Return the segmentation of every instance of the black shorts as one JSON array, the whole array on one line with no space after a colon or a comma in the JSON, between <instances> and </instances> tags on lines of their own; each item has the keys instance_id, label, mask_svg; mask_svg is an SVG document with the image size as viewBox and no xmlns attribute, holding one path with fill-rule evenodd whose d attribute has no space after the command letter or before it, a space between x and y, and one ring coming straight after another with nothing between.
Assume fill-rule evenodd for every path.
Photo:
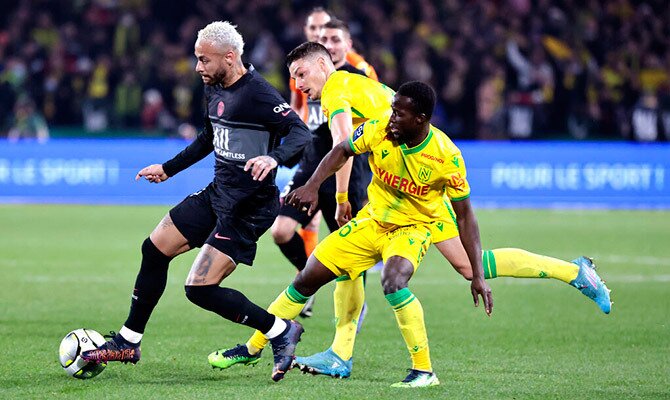
<instances>
[{"instance_id":1,"label":"black shorts","mask_svg":"<svg viewBox=\"0 0 670 400\"><path fill-rule=\"evenodd\" d=\"M211 183L206 188L190 195L170 210L170 216L176 227L188 241L191 247L200 247L206 243L214 247L227 255L237 264L241 263L252 265L255 257L258 239L269 229L278 213L279 207L277 187L273 185L260 188L251 193L230 188L216 191L215 184Z\"/></svg>"},{"instance_id":2,"label":"black shorts","mask_svg":"<svg viewBox=\"0 0 670 400\"><path fill-rule=\"evenodd\" d=\"M321 210L324 219L331 233L339 228L335 216L337 204L335 198L335 193L322 191L319 191L319 196L317 210L314 211L310 217L306 211L302 211L294 207L286 204L282 204L278 215L290 217L299 223L304 227L309 224L318 210ZM282 197L286 195L293 189L303 186L311 176L311 171L304 171L299 168L296 172L293 177L282 191ZM352 214L354 217L363 206L366 199L366 191L349 191L349 201L352 207Z\"/></svg>"}]
</instances>

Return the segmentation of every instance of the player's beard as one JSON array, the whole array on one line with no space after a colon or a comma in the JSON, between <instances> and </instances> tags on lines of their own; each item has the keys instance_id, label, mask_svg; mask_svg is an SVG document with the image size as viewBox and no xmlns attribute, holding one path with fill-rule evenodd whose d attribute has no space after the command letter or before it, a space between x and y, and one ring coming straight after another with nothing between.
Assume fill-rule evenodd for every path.
<instances>
[{"instance_id":1,"label":"player's beard","mask_svg":"<svg viewBox=\"0 0 670 400\"><path fill-rule=\"evenodd\" d=\"M208 78L208 82L205 83L210 86L215 86L223 83L225 79L226 75L226 71L224 67L221 67L211 75L204 75L202 76Z\"/></svg>"}]
</instances>

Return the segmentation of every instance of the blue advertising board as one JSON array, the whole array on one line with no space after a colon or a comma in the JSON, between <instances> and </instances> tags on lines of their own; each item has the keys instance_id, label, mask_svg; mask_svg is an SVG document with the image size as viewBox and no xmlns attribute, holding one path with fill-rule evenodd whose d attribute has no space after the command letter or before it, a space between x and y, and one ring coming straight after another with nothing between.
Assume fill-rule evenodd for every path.
<instances>
[{"instance_id":1,"label":"blue advertising board","mask_svg":"<svg viewBox=\"0 0 670 400\"><path fill-rule=\"evenodd\" d=\"M656 144L558 142L459 142L467 167L473 202L479 207L670 208L670 183L666 177L670 176L670 144ZM189 143L176 139L54 139L42 144L29 141L13 143L0 140L0 203L171 204L209 184L213 174L213 159L211 155L168 181L157 185L133 179L140 169L150 164L163 162L182 150ZM292 171L281 168L276 181L281 188L290 178Z\"/></svg>"},{"instance_id":2,"label":"blue advertising board","mask_svg":"<svg viewBox=\"0 0 670 400\"><path fill-rule=\"evenodd\" d=\"M518 142L510 143L488 142L457 143L462 151L468 169L468 179L472 188L472 199L480 206L533 207L628 208L670 208L670 183L666 178L670 172L670 144L654 144L583 142Z\"/></svg>"}]
</instances>

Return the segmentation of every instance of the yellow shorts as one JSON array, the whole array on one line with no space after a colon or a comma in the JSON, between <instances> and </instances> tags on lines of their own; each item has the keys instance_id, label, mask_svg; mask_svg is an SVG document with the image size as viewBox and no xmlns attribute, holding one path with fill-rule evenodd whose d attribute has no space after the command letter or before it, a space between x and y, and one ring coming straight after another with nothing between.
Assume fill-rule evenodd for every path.
<instances>
[{"instance_id":1,"label":"yellow shorts","mask_svg":"<svg viewBox=\"0 0 670 400\"><path fill-rule=\"evenodd\" d=\"M445 200L445 205L449 212L449 216L441 219L430 224L432 243L438 243L459 236L458 226L457 225L456 216L450 203Z\"/></svg>"},{"instance_id":2,"label":"yellow shorts","mask_svg":"<svg viewBox=\"0 0 670 400\"><path fill-rule=\"evenodd\" d=\"M400 256L410 261L416 270L431 243L431 224L421 224L402 226L380 223L371 218L363 209L347 224L331 234L318 244L314 252L314 256L337 276L348 275L352 280L381 260L385 261L392 256Z\"/></svg>"}]
</instances>

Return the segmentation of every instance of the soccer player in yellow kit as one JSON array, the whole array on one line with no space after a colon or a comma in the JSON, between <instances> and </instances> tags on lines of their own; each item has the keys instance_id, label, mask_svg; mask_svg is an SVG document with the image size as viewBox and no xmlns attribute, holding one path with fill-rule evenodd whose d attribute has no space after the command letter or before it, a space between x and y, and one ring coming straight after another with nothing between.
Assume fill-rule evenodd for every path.
<instances>
[{"instance_id":1,"label":"soccer player in yellow kit","mask_svg":"<svg viewBox=\"0 0 670 400\"><path fill-rule=\"evenodd\" d=\"M421 387L438 385L439 381L432 368L421 303L408 287L408 282L416 270L431 243L432 225L450 216L443 202L445 191L449 197L460 198L469 194L464 163L445 163L440 160L462 160L459 149L442 133L429 124L435 102L435 92L428 86L419 82L411 82L400 87L393 99L391 116L384 120L368 120L359 126L348 140L337 145L324 159L307 183L287 196L286 202L297 207L315 209L318 199L318 188L325 179L344 165L347 160L356 154L370 152L369 161L374 176L368 188L369 204L344 226L324 239L316 248L306 267L293 282L269 307L270 312L290 318L298 314L304 302L322 286L342 275L347 275L353 280L377 262L383 260L382 284L386 298L395 312L397 322L411 356L412 368L405 379L392 385L396 387ZM482 296L487 314L491 313L493 304L491 292L485 281L480 255L481 247L474 214L470 212L462 229L467 233L463 241L473 266L472 293L476 303ZM458 237L459 231L453 226L447 236ZM467 196L463 201L469 205Z\"/></svg>"},{"instance_id":2,"label":"soccer player in yellow kit","mask_svg":"<svg viewBox=\"0 0 670 400\"><path fill-rule=\"evenodd\" d=\"M382 284L386 299L393 309L412 361L412 368L404 380L393 385L395 387L417 387L438 385L439 381L432 369L426 332L421 304L408 288L408 282L418 267L432 240L433 225L450 217L443 199L445 194L452 199L461 199L464 208L471 211L465 213L463 244L473 265L472 293L476 304L481 294L488 314L492 311L493 304L491 292L484 280L484 274L480 257L481 248L476 220L469 204L469 190L464 163L459 150L448 137L429 123L435 103L435 93L428 85L418 82L411 82L401 86L393 98L391 117L384 120L369 120L358 126L346 143L341 143L331 151L305 186L297 189L286 198L288 203L298 207L315 207L314 188L318 188L322 180L344 164L348 157L370 151L369 161L374 176L368 188L369 203L357 216L318 245L303 277L299 277L269 308L283 314L296 307L291 303L301 301L300 295L306 296L337 276L348 275L352 280L380 260L384 262ZM453 224L447 230L443 236L453 238L460 234Z\"/></svg>"},{"instance_id":3,"label":"soccer player in yellow kit","mask_svg":"<svg viewBox=\"0 0 670 400\"><path fill-rule=\"evenodd\" d=\"M609 291L595 272L593 264L588 258L581 257L571 263L553 258L535 254L519 249L498 249L486 251L473 260L464 245L477 230L468 229L469 220L474 218L469 200L469 188L459 196L452 196L441 203L449 215L431 225L431 240L450 263L467 279L473 279L474 265L483 265L486 279L501 276L535 278L554 278L570 284L597 303L603 312L610 313ZM331 125L331 131L340 132L344 136L353 131L354 124L358 125L370 119L386 121L391 110L390 103L394 92L380 84L362 77L335 71L325 49L318 44L304 43L292 51L287 58L291 75L295 78L299 88L314 98L321 98L322 104ZM346 284L348 288L339 299L336 295L336 311L339 303L344 303L350 311L351 319L338 318L335 337L332 347L325 351L309 357L298 357L295 362L302 368L310 372L348 378L351 372L356 320L363 303L364 292L362 283L356 285L358 279L338 281L336 287ZM226 367L238 363L250 364L258 361L264 342L262 336L254 335L246 345L241 345L243 351L230 356ZM450 163L457 167L463 163L461 158L444 158L422 151L420 155L425 162ZM464 172L461 176L452 176L452 185L465 187L467 183ZM338 178L338 187L346 187L347 182L342 182ZM455 213L455 219L450 216L452 208ZM445 135L439 131L433 130L434 134Z\"/></svg>"}]
</instances>

